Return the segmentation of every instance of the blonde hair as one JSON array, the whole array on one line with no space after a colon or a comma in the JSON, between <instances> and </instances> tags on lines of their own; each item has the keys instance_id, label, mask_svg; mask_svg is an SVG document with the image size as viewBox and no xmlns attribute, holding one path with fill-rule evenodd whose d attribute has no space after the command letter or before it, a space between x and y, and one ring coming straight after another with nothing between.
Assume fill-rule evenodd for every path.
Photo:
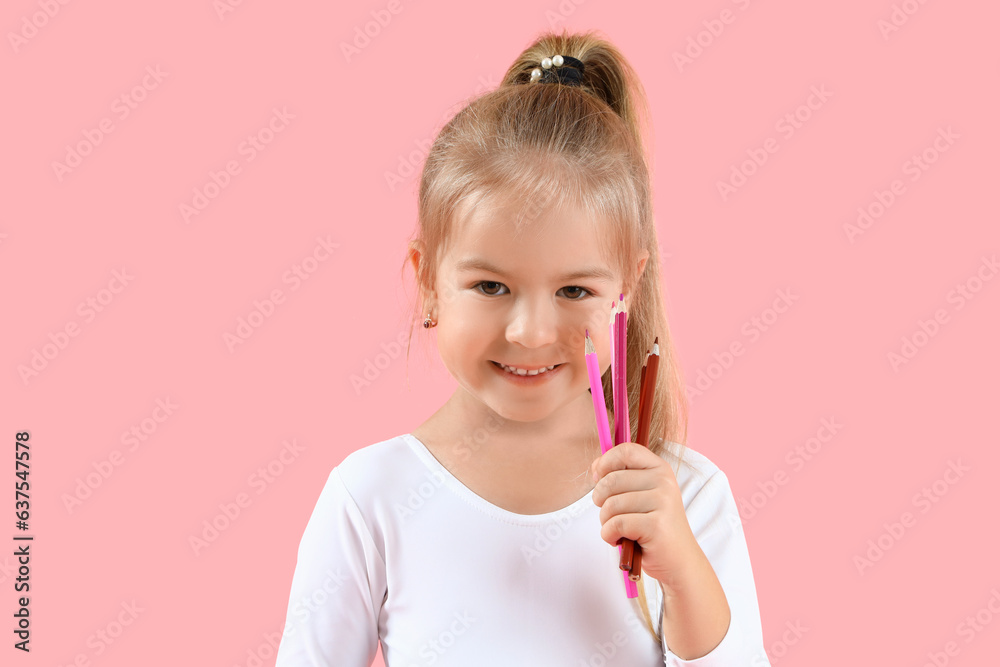
<instances>
[{"instance_id":1,"label":"blonde hair","mask_svg":"<svg viewBox=\"0 0 1000 667\"><path fill-rule=\"evenodd\" d=\"M659 246L652 211L650 173L643 141L649 109L639 78L620 51L593 31L569 35L564 29L563 34L545 33L518 56L497 88L473 99L442 128L429 151L419 183L417 236L411 240L404 270L416 247L421 252L416 278L421 292L433 294L439 262L463 217L464 206L500 206L521 203L521 212L510 226L515 235L548 207L572 203L607 221L607 251L626 282L624 292L630 295L627 332L628 404L638 406L641 368L654 339L658 337L660 357L648 446L651 451L680 465L686 448L688 403L667 320L660 279ZM544 58L558 54L581 60L585 70L580 87L559 83L530 83L530 73ZM638 583L640 603L647 627L657 643L662 639L650 618L642 578ZM602 377L606 404L613 406L611 368ZM650 253L637 284L633 274L643 248ZM638 408L630 411L631 434L638 432ZM415 309L409 335L415 322L423 317L423 309ZM570 342L583 353L582 339Z\"/></svg>"}]
</instances>

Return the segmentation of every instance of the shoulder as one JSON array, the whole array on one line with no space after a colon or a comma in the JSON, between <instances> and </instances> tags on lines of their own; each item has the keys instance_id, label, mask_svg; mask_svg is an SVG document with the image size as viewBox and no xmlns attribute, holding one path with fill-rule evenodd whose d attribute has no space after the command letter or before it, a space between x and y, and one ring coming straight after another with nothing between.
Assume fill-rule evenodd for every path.
<instances>
[{"instance_id":1,"label":"shoulder","mask_svg":"<svg viewBox=\"0 0 1000 667\"><path fill-rule=\"evenodd\" d=\"M399 459L400 454L411 449L404 435L398 435L388 439L364 446L348 454L337 467L343 471L360 471L364 469L387 464Z\"/></svg>"},{"instance_id":2,"label":"shoulder","mask_svg":"<svg viewBox=\"0 0 1000 667\"><path fill-rule=\"evenodd\" d=\"M338 474L347 488L355 498L372 495L387 488L393 488L394 482L399 482L401 477L409 476L413 470L414 455L411 446L404 435L397 436L362 447L348 454L334 469L330 475Z\"/></svg>"},{"instance_id":3,"label":"shoulder","mask_svg":"<svg viewBox=\"0 0 1000 667\"><path fill-rule=\"evenodd\" d=\"M341 483L361 510L367 514L387 504L391 505L398 502L414 489L418 489L430 476L430 472L422 461L409 438L403 434L359 448L347 455L330 473L330 482Z\"/></svg>"},{"instance_id":4,"label":"shoulder","mask_svg":"<svg viewBox=\"0 0 1000 667\"><path fill-rule=\"evenodd\" d=\"M720 495L731 494L728 478L723 470L706 455L690 447L673 442L668 442L660 456L669 463L675 474L686 507L698 495Z\"/></svg>"}]
</instances>

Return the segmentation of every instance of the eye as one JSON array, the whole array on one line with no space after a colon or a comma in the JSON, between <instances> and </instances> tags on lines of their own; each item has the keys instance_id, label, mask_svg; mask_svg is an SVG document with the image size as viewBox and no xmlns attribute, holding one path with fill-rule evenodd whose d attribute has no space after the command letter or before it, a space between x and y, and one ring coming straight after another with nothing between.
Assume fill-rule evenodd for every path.
<instances>
[{"instance_id":1,"label":"eye","mask_svg":"<svg viewBox=\"0 0 1000 667\"><path fill-rule=\"evenodd\" d=\"M487 296L497 296L497 293L489 292L485 292L481 289L483 285L504 287L501 283L490 281L481 281L475 285L474 284L474 288L478 289L481 293Z\"/></svg>"},{"instance_id":2,"label":"eye","mask_svg":"<svg viewBox=\"0 0 1000 667\"><path fill-rule=\"evenodd\" d=\"M493 281L481 281L472 286L482 294L488 296L498 296L502 294L501 292L491 291L499 288L506 289L506 287L501 283ZM563 290L570 290L575 296L567 296L569 300L579 301L595 294L586 289L578 286L566 286Z\"/></svg>"},{"instance_id":3,"label":"eye","mask_svg":"<svg viewBox=\"0 0 1000 667\"><path fill-rule=\"evenodd\" d=\"M582 300L588 296L593 296L593 293L586 289L578 286L568 286L563 289L568 290L577 290L577 293L585 295L578 298L570 298L570 300Z\"/></svg>"}]
</instances>

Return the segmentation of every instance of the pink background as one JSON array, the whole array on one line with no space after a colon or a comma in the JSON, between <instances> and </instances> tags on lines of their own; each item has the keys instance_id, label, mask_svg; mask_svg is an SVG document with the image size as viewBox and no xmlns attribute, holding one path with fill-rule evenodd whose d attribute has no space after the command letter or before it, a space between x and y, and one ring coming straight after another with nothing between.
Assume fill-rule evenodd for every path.
<instances>
[{"instance_id":1,"label":"pink background","mask_svg":"<svg viewBox=\"0 0 1000 667\"><path fill-rule=\"evenodd\" d=\"M602 30L638 68L653 109L656 208L671 322L689 383L705 373L691 416L689 444L726 470L744 514L768 650L774 665L897 664L994 664L1000 644L1000 592L996 508L999 280L986 262L1000 252L997 197L1000 46L995 36L1000 6L985 2L699 2L666 7L654 2L409 2L317 3L244 1L220 16L211 0L162 3L10 0L1 11L4 139L0 228L3 328L0 433L7 442L0 579L5 664L177 665L271 665L275 658L265 639L282 631L299 538L329 471L351 451L411 430L439 407L455 386L437 358L432 334L417 327L408 371L404 351L413 281L399 270L416 220L416 179L429 141L464 98L496 85L513 57L549 26ZM14 650L13 435L31 432L31 655ZM240 170L187 222L179 210L231 163ZM775 150L724 201L716 185L766 145ZM233 351L224 339L277 289L281 299ZM188 541L221 513L220 503L241 513L197 554ZM71 171L58 176L53 165L100 127L111 127ZM889 200L894 179L899 193L875 221L849 239L858 208ZM110 467L112 473L69 510L64 500ZM375 36L348 61L341 49L367 27ZM794 454L819 433L828 440L805 461ZM796 297L784 313L769 312L781 289ZM700 39L703 45L682 68L674 58ZM36 352L48 356L39 372L22 378ZM265 142L252 160L244 142L258 133ZM777 123L798 112L800 121L791 136ZM820 429L825 418L842 425L832 437ZM925 170L913 171L913 158L926 153ZM298 265L308 279L284 281ZM370 384L354 387L371 364ZM121 439L134 426L144 439ZM726 360L735 340L744 353Z\"/></svg>"}]
</instances>

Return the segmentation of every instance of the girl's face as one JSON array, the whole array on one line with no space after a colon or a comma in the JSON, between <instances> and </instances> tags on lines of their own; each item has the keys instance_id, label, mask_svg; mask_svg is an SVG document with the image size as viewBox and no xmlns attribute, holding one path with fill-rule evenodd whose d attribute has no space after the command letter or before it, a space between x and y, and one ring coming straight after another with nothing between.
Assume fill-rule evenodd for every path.
<instances>
[{"instance_id":1,"label":"girl's face","mask_svg":"<svg viewBox=\"0 0 1000 667\"><path fill-rule=\"evenodd\" d=\"M585 329L589 332L597 351L602 373L610 366L609 320L613 301L617 301L623 285L619 274L603 259L600 225L574 206L548 210L543 217L528 223L517 239L513 232L517 207L489 214L481 209L473 211L439 265L437 281L437 336L439 353L447 369L466 391L504 418L525 423L543 420L576 400L591 401L585 355ZM534 377L508 374L499 364L526 370L557 366ZM637 270L641 272L649 253L644 253Z\"/></svg>"}]
</instances>

